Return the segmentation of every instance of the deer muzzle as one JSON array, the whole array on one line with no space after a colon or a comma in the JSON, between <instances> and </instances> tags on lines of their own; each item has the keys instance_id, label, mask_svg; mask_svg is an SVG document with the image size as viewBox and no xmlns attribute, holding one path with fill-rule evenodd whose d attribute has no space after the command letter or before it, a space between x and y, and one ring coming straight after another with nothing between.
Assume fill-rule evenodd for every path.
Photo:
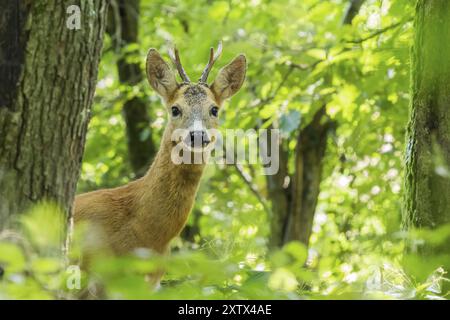
<instances>
[{"instance_id":1,"label":"deer muzzle","mask_svg":"<svg viewBox=\"0 0 450 320\"><path fill-rule=\"evenodd\" d=\"M207 132L203 130L197 130L195 131L190 131L188 135L185 138L185 139L184 143L189 146L193 148L199 148L206 147L211 141Z\"/></svg>"}]
</instances>

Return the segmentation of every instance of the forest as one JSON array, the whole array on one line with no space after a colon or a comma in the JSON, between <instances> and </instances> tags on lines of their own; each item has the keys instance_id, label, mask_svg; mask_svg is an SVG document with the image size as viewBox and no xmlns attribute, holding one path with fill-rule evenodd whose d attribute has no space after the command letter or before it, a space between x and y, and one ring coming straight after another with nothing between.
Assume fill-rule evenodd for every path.
<instances>
[{"instance_id":1,"label":"forest","mask_svg":"<svg viewBox=\"0 0 450 320\"><path fill-rule=\"evenodd\" d=\"M356 299L447 300L450 292L450 8L450 1L442 0L51 0L13 0L0 2L0 300L31 299L213 299L351 300ZM194 147L199 132L203 151L210 144L209 126L224 135L229 132L255 133L259 138L236 140L239 147L252 149L267 132L267 145L239 162L233 149L230 161L214 161L205 165L172 163L169 154L172 147L168 137L174 128L194 130L186 123L199 116L207 131L189 131L186 137Z\"/></svg>"}]
</instances>

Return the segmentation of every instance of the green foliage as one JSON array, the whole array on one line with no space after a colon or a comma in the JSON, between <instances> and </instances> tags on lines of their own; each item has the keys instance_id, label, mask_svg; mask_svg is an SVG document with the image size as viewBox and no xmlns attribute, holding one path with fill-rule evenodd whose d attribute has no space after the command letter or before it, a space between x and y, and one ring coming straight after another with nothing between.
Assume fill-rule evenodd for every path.
<instances>
[{"instance_id":1,"label":"green foliage","mask_svg":"<svg viewBox=\"0 0 450 320\"><path fill-rule=\"evenodd\" d=\"M62 242L50 232L47 236L38 226L48 225L61 227L60 212L56 206L41 204L25 214L20 227L21 232L3 231L0 238L0 265L5 272L0 282L0 298L5 299L69 299L85 297L88 291L92 294L87 296L115 299L298 299L302 298L317 299L365 299L369 298L440 299L447 297L444 289L449 281L443 268L437 266L449 266L449 255L444 261L440 255L431 255L426 264L412 253L404 257L405 268L376 254L366 254L364 259L379 263L364 271L355 267L363 265L365 261L338 261L336 256L324 257L316 266L310 259L307 248L299 242L291 242L265 258L249 254L243 259L240 255L240 248L232 248L224 254L217 254L221 248L203 248L196 250L180 250L169 256L159 256L143 249L122 257L109 256L105 254L97 255L91 260L88 274L83 268L80 273L80 287L70 287L73 280L73 267L78 268L76 257L78 253L76 249L71 250L70 262L65 260L57 246ZM421 245L439 246L450 238L449 226L441 229L438 236L420 232L412 243L420 241ZM149 283L144 280L146 275L164 269L166 273L161 289L155 291ZM92 288L101 287L101 295Z\"/></svg>"},{"instance_id":2,"label":"green foliage","mask_svg":"<svg viewBox=\"0 0 450 320\"><path fill-rule=\"evenodd\" d=\"M186 71L193 77L200 74L207 58L208 48L223 39L224 53L219 63L223 65L239 52L246 53L249 65L245 88L222 110L222 128L252 129L264 118L263 128L272 123L280 127L284 139L293 153L295 145L293 141L299 130L308 124L316 110L326 102L328 114L338 123L337 131L328 146L319 202L305 272L307 279L315 277L321 281L303 286L302 276L280 262L270 283L267 275L247 278L243 273L240 280L255 287L269 283L274 287L287 288L294 283L314 294L345 295L355 286L362 293L365 281L376 273L395 275L390 278L404 278L401 263L406 240L398 236L400 225L402 158L409 97L409 52L411 44L413 7L411 1L393 0L387 1L367 0L351 25L342 26L342 20L349 1L300 1L205 1L141 1L140 41L135 59L143 65L145 54L150 46L165 52L172 41L179 47ZM267 270L273 267L266 248L271 217L234 169L211 166L206 171L189 224L198 230L191 242L175 241L175 250L198 249L213 258L244 264L248 270ZM113 71L115 56L108 52L102 61L100 84L109 83L97 91L98 102L95 106L80 185L80 191L123 183L130 175L124 143L124 129L118 106L120 101L131 95L139 95L148 100L153 122L151 130L156 142L162 131L166 117L163 107L145 81L134 88L121 88ZM265 197L265 182L259 167L255 167L254 182ZM442 265L429 263L426 269L427 275ZM210 78L214 78L218 68L214 68ZM111 116L115 118L114 125L110 125Z\"/></svg>"},{"instance_id":3,"label":"green foliage","mask_svg":"<svg viewBox=\"0 0 450 320\"><path fill-rule=\"evenodd\" d=\"M289 169L291 173L296 134L310 122L315 112L326 103L327 114L339 124L328 144L320 194L309 249L295 241L272 253L267 250L272 216L233 167L207 166L187 228L197 231L187 237L174 240L172 256L161 258L143 250L122 258L102 257L93 262L90 274L82 273L82 288L97 282L102 284L108 298L165 299L325 299L381 298L390 299L438 299L447 297L449 261L449 226L433 231L401 231L402 158L409 97L409 54L412 38L412 0L367 0L351 25L341 25L349 1L292 0L212 1L176 0L141 0L140 42L126 47L118 55L107 36L105 44L78 192L121 185L134 178L128 160L124 121L121 115L123 102L136 95L148 102L152 123L145 133L158 143L166 121L166 111L145 80L132 87L120 85L116 69L117 59L126 51L128 61L139 63L144 71L144 58L148 49L154 47L164 54L172 41L177 44L187 73L194 79L199 76L207 60L208 48L223 39L224 53L209 77L214 78L218 69L239 53L245 53L249 64L245 87L221 111L221 128L279 127L291 155ZM66 289L68 276L62 258L55 253L60 243L52 230L55 210L42 206L35 209L21 221L25 232L0 237L0 265L6 270L0 285L0 298L63 298L78 297L81 291ZM144 280L145 274L160 268L167 272L160 290L153 292ZM244 166L247 171L254 170L253 181L265 200L267 193L261 166ZM421 254L424 249L430 252L425 260Z\"/></svg>"},{"instance_id":4,"label":"green foliage","mask_svg":"<svg viewBox=\"0 0 450 320\"><path fill-rule=\"evenodd\" d=\"M58 291L60 290L63 262L61 258L61 245L65 228L62 219L63 215L57 206L46 203L38 205L21 217L18 230L5 230L0 233L0 266L4 272L0 280L0 299L50 299L59 297Z\"/></svg>"}]
</instances>

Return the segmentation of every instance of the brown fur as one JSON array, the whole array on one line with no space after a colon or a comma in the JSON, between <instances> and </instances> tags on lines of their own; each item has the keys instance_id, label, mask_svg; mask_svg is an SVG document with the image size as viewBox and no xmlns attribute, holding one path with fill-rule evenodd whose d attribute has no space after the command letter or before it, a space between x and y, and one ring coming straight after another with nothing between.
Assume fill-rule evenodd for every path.
<instances>
[{"instance_id":1,"label":"brown fur","mask_svg":"<svg viewBox=\"0 0 450 320\"><path fill-rule=\"evenodd\" d=\"M113 189L100 190L76 196L74 213L75 223L87 219L101 226L107 238L106 241L113 251L117 253L125 253L140 247L152 249L160 253L165 252L171 239L177 236L183 227L193 204L194 198L203 169L203 165L174 165L170 158L170 149L172 144L166 132L160 149L150 169L144 177L121 187Z\"/></svg>"},{"instance_id":2,"label":"brown fur","mask_svg":"<svg viewBox=\"0 0 450 320\"><path fill-rule=\"evenodd\" d=\"M147 58L147 74L151 85L162 97L169 111L172 105L180 106L184 116L177 119L170 119L163 135L160 148L152 165L144 177L119 188L100 190L78 195L74 204L74 220L76 226L82 221L89 221L98 233L94 246L111 249L115 254L123 254L137 248L148 248L162 254L168 251L170 241L179 234L185 224L194 201L204 165L185 164L177 165L172 162L170 156L173 145L171 134L176 128L185 128L193 112L198 115L208 127L217 127L217 119L212 119L209 111L212 105L220 106L224 100L239 90L245 75L245 58L241 55L220 71L217 79L211 87L193 84L181 85L176 83L175 76L156 50L151 49Z\"/></svg>"}]
</instances>

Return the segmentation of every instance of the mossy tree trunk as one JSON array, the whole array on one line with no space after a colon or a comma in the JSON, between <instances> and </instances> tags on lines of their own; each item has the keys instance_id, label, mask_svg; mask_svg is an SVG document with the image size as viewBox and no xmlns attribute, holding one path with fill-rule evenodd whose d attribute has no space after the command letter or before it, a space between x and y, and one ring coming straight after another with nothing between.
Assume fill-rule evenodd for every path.
<instances>
[{"instance_id":1,"label":"mossy tree trunk","mask_svg":"<svg viewBox=\"0 0 450 320\"><path fill-rule=\"evenodd\" d=\"M408 127L406 158L404 224L408 226L435 228L450 221L450 72L450 1L434 0L419 0L416 8L414 48L412 52L412 95L410 121Z\"/></svg>"},{"instance_id":2,"label":"mossy tree trunk","mask_svg":"<svg viewBox=\"0 0 450 320\"><path fill-rule=\"evenodd\" d=\"M90 111L96 84L97 70L102 46L107 7L107 0L84 1L42 0L24 1L26 0L3 1L0 5L0 185L0 229L10 226L17 214L21 213L32 204L45 199L55 201L65 209L69 217L80 169ZM79 7L80 29L68 28L68 19L78 12L67 10L72 4Z\"/></svg>"}]
</instances>

